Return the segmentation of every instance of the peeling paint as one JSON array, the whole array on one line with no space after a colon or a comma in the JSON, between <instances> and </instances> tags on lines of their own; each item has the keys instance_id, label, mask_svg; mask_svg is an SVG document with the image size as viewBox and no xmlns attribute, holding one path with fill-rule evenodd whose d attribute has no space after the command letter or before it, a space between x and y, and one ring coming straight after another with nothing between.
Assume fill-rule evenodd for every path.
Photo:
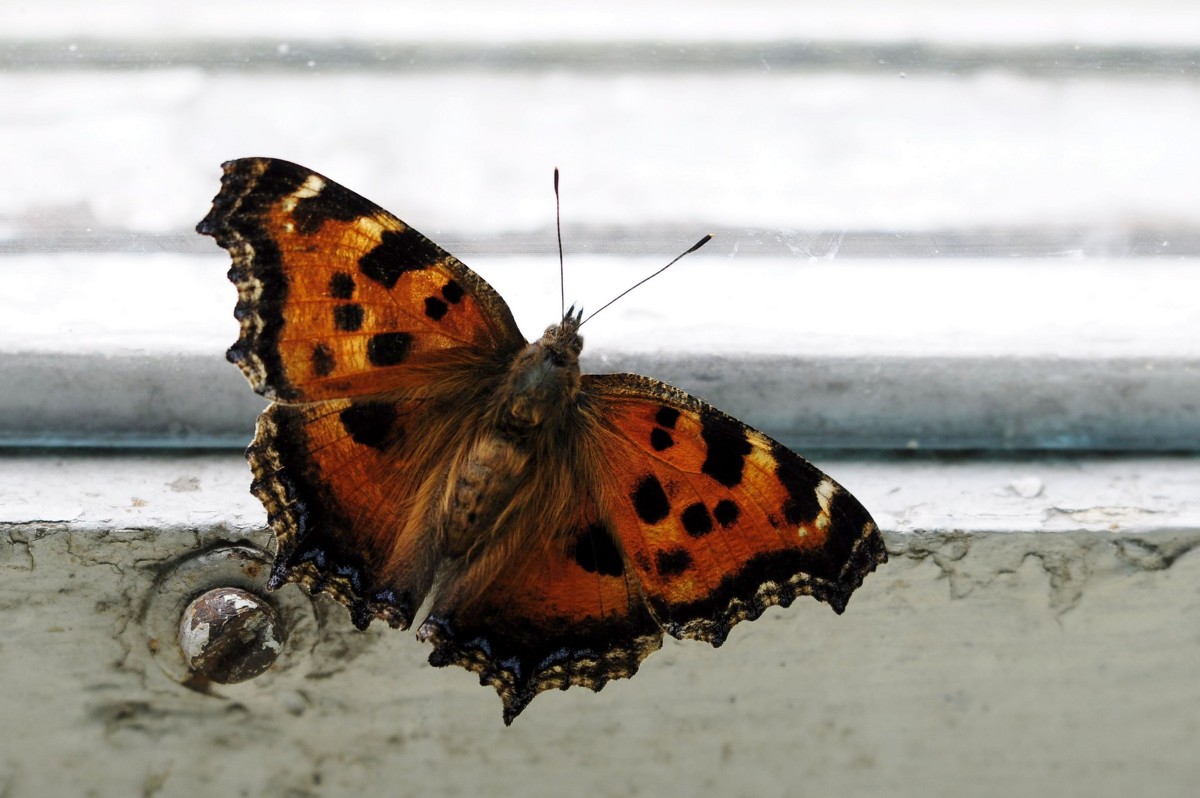
<instances>
[{"instance_id":1,"label":"peeling paint","mask_svg":"<svg viewBox=\"0 0 1200 798\"><path fill-rule=\"evenodd\" d=\"M1142 507L1126 506L1099 506L1094 507L1075 509L1056 507L1049 508L1046 513L1047 520L1059 517L1066 518L1076 523L1087 526L1117 529L1126 526L1143 523L1159 514L1158 511Z\"/></svg>"},{"instance_id":2,"label":"peeling paint","mask_svg":"<svg viewBox=\"0 0 1200 798\"><path fill-rule=\"evenodd\" d=\"M1119 539L1114 542L1118 558L1126 564L1143 571L1156 571L1168 569L1182 556L1200 547L1200 539L1165 540L1160 543L1137 538Z\"/></svg>"},{"instance_id":3,"label":"peeling paint","mask_svg":"<svg viewBox=\"0 0 1200 798\"><path fill-rule=\"evenodd\" d=\"M7 568L32 572L35 567L33 553L29 543L17 530L9 529L0 540L0 568Z\"/></svg>"},{"instance_id":4,"label":"peeling paint","mask_svg":"<svg viewBox=\"0 0 1200 798\"><path fill-rule=\"evenodd\" d=\"M186 493L200 491L200 482L198 478L193 476L178 477L179 478L167 484L171 491L178 493Z\"/></svg>"}]
</instances>

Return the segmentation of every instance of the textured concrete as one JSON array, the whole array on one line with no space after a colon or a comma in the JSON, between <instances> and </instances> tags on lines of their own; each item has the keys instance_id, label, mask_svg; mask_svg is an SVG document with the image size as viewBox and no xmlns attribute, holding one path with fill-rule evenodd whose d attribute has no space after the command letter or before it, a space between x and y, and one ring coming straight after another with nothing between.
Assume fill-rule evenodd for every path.
<instances>
[{"instance_id":1,"label":"textured concrete","mask_svg":"<svg viewBox=\"0 0 1200 798\"><path fill-rule=\"evenodd\" d=\"M325 604L290 615L297 631L276 670L250 683L204 695L175 683L150 649L153 609L175 563L225 542L267 545L261 509L247 492L248 474L238 455L191 456L11 456L0 459L0 795L432 795L522 794L665 795L761 796L807 794L934 796L987 795L1192 795L1200 772L1193 745L1200 728L1200 683L1193 677L1200 646L1200 464L1196 458L932 462L821 461L871 508L884 529L893 560L869 579L841 618L810 600L738 627L722 649L669 640L632 681L614 683L599 694L577 690L540 696L510 730L502 727L497 697L461 669L435 670L422 663L427 650L406 632L353 630L343 609ZM288 607L307 603L289 589Z\"/></svg>"}]
</instances>

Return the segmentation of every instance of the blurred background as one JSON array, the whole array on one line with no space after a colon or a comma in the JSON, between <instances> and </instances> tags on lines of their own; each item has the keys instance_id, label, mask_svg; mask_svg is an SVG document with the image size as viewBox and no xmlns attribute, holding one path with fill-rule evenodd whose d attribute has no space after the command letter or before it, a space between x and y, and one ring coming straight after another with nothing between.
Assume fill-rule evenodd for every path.
<instances>
[{"instance_id":1,"label":"blurred background","mask_svg":"<svg viewBox=\"0 0 1200 798\"><path fill-rule=\"evenodd\" d=\"M0 142L5 174L0 200L0 359L16 383L0 401L0 441L235 446L259 408L217 356L236 336L230 286L213 277L225 255L192 230L217 188L222 160L262 154L297 161L369 197L442 244L496 285L530 338L558 317L552 169L561 168L567 300L595 309L710 231L711 244L590 323L585 365L598 370L651 370L804 448L1161 449L1200 446L1196 416L1164 396L1200 388L1192 363L1196 354L1200 151L1200 16L1188 1L939 2L827 4L798 2L608 4L572 10L536 3L395 6L391 3L79 3L6 4L0 48ZM712 378L716 371L793 398L785 411ZM872 374L883 389L870 393L836 387ZM108 356L110 380L90 367L96 352ZM163 419L154 395L183 410ZM167 381L156 359L165 355L176 365ZM73 394L93 408L79 414Z\"/></svg>"}]
</instances>

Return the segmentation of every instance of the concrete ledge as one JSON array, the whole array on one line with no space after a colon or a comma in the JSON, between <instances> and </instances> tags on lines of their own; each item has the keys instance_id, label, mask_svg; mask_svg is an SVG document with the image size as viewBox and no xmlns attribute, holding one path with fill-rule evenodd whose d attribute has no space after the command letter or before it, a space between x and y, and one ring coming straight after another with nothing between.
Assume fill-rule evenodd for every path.
<instances>
[{"instance_id":1,"label":"concrete ledge","mask_svg":"<svg viewBox=\"0 0 1200 798\"><path fill-rule=\"evenodd\" d=\"M419 783L422 794L560 795L564 783L581 795L785 795L793 792L910 795L1192 795L1200 770L1194 751L1200 690L1193 668L1200 653L1200 459L1138 458L896 462L828 460L818 462L862 499L883 526L893 560L870 578L841 618L809 600L738 627L724 648L669 641L632 681L615 683L598 695L577 690L540 697L510 730L501 726L498 700L464 671L424 666L425 648L403 632L354 632L343 609L318 602L318 631L283 671L211 697L181 687L156 666L142 616L162 573L181 558L228 541L267 546L261 509L247 491L249 474L237 455L39 455L0 458L0 678L0 792L12 795L190 795L202 783L211 794L395 794L400 784Z\"/></svg>"}]
</instances>

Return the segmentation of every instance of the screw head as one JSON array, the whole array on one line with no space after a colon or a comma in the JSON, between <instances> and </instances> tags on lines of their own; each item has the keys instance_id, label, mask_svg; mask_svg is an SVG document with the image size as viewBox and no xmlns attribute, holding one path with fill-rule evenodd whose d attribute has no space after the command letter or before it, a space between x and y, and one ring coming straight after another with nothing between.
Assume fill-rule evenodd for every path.
<instances>
[{"instance_id":1,"label":"screw head","mask_svg":"<svg viewBox=\"0 0 1200 798\"><path fill-rule=\"evenodd\" d=\"M185 660L194 675L221 684L232 684L247 681L267 671L275 661L286 640L275 608L262 597L243 589L225 587L208 590L193 600L184 611L179 626L179 644Z\"/></svg>"}]
</instances>

